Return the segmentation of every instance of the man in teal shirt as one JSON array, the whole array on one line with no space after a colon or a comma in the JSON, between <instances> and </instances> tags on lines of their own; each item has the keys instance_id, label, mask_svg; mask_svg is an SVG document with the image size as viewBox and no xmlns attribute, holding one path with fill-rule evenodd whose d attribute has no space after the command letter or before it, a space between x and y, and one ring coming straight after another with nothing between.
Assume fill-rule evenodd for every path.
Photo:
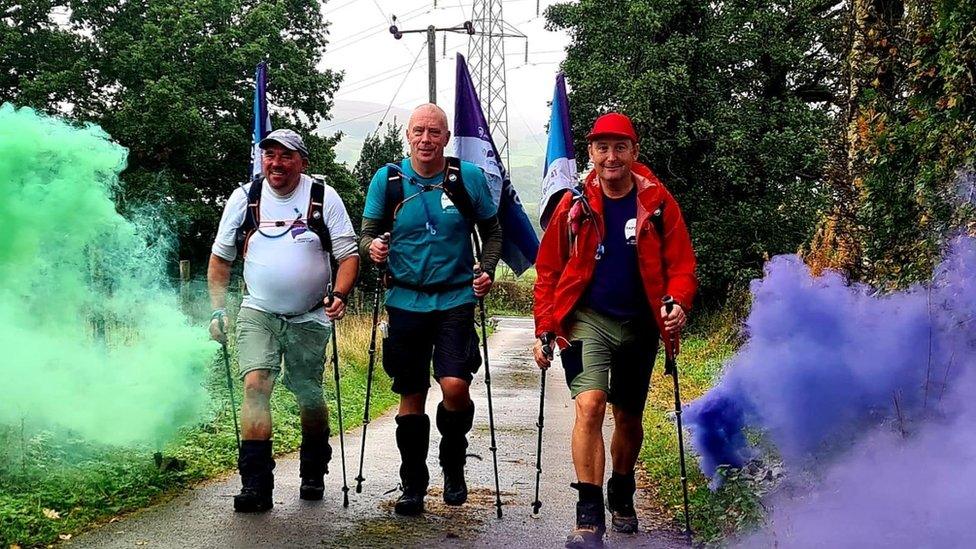
<instances>
[{"instance_id":1,"label":"man in teal shirt","mask_svg":"<svg viewBox=\"0 0 976 549\"><path fill-rule=\"evenodd\" d=\"M463 477L468 434L473 423L474 407L469 391L473 375L482 364L474 321L475 302L489 292L502 246L502 234L485 176L479 167L466 162L450 163L443 153L450 138L446 113L434 104L425 104L414 110L405 131L411 154L396 166L382 167L371 180L364 211L360 253L378 264L387 263L387 308L389 332L383 343L383 367L393 380L393 390L401 396L397 419L396 441L401 455L400 475L403 492L396 502L395 511L402 515L422 514L429 476L426 464L431 424L425 410L432 361L434 378L441 386L443 401L438 405L436 423L442 437L438 455L444 476L444 502L452 506L465 503L468 491ZM472 224L476 224L484 245L480 268L476 272L471 239ZM443 188L459 189L458 178L468 200L452 201ZM402 185L402 192L389 192L388 185Z\"/></svg>"}]
</instances>

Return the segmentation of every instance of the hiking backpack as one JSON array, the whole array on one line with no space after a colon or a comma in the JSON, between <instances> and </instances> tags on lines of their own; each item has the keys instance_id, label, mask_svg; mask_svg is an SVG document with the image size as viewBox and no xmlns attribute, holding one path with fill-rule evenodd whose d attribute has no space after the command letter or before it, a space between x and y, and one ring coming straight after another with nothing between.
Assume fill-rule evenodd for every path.
<instances>
[{"instance_id":1,"label":"hiking backpack","mask_svg":"<svg viewBox=\"0 0 976 549\"><path fill-rule=\"evenodd\" d=\"M326 183L322 175L311 175L312 182L309 205L307 212L307 228L319 237L322 249L332 255L332 244L330 232L325 222L323 208ZM244 219L237 231L235 240L238 254L242 259L246 254L248 243L252 235L257 231L260 224L260 202L263 186L264 176L259 176L254 179L247 194L247 204ZM288 223L280 220L277 227L283 227Z\"/></svg>"}]
</instances>

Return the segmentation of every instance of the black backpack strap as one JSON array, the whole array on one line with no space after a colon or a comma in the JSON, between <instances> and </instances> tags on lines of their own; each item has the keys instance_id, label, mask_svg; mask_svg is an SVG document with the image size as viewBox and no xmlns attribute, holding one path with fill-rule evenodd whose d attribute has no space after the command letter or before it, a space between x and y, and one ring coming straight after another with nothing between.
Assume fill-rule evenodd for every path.
<instances>
[{"instance_id":1,"label":"black backpack strap","mask_svg":"<svg viewBox=\"0 0 976 549\"><path fill-rule=\"evenodd\" d=\"M386 168L387 178L384 191L384 215L381 225L379 229L381 234L392 231L393 223L401 205L404 200L403 179L401 172L390 168Z\"/></svg>"},{"instance_id":2,"label":"black backpack strap","mask_svg":"<svg viewBox=\"0 0 976 549\"><path fill-rule=\"evenodd\" d=\"M660 241L663 243L664 235L664 211L666 202L662 200L662 201L658 208L651 213L650 219L656 231Z\"/></svg>"},{"instance_id":3,"label":"black backpack strap","mask_svg":"<svg viewBox=\"0 0 976 549\"><path fill-rule=\"evenodd\" d=\"M447 163L444 175L444 179L442 184L444 192L456 207L458 211L469 223L474 224L477 219L473 202L463 182L461 168L461 163L460 159L453 157L446 157Z\"/></svg>"},{"instance_id":4,"label":"black backpack strap","mask_svg":"<svg viewBox=\"0 0 976 549\"><path fill-rule=\"evenodd\" d=\"M331 255L333 251L332 244L331 235L325 220L324 213L324 199L326 183L320 176L312 176L312 183L310 195L310 201L307 214L308 228L319 237L321 243L322 249Z\"/></svg>"},{"instance_id":5,"label":"black backpack strap","mask_svg":"<svg viewBox=\"0 0 976 549\"><path fill-rule=\"evenodd\" d=\"M238 254L242 259L246 254L248 242L252 234L258 229L260 222L260 201L262 192L263 178L258 177L253 180L247 194L247 203L244 218L241 225L237 231L235 241Z\"/></svg>"}]
</instances>

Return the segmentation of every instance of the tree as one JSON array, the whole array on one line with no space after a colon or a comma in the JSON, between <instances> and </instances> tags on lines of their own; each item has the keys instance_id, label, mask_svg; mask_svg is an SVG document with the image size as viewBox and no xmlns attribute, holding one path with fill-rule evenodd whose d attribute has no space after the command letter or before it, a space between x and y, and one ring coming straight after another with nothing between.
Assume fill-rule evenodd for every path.
<instances>
[{"instance_id":1,"label":"tree","mask_svg":"<svg viewBox=\"0 0 976 549\"><path fill-rule=\"evenodd\" d=\"M39 1L31 2L12 2L8 0L0 0L0 83L0 103L7 102L48 112L56 112L62 104L79 102L88 71L85 65L85 43L72 29L56 21L56 13L62 13L67 9L66 2Z\"/></svg>"},{"instance_id":2,"label":"tree","mask_svg":"<svg viewBox=\"0 0 976 549\"><path fill-rule=\"evenodd\" d=\"M845 150L846 171L838 187L850 190L834 195L833 212L843 212L824 221L811 252L823 266L844 269L851 278L893 289L928 279L947 239L974 219L973 205L957 197L957 189L976 163L976 88L972 75L976 60L972 31L976 23L976 5L949 1L855 0L851 4L845 78L850 81L846 98L847 125L838 150ZM839 242L850 243L851 253L841 260L829 253Z\"/></svg>"},{"instance_id":3,"label":"tree","mask_svg":"<svg viewBox=\"0 0 976 549\"><path fill-rule=\"evenodd\" d=\"M707 300L721 300L732 286L741 285L759 275L764 259L773 254L795 251L811 235L823 198L822 182L825 157L824 146L831 120L830 110L840 90L835 48L841 13L830 0L739 0L711 3L694 0L582 0L578 3L556 5L547 10L548 28L569 30L572 39L563 68L571 85L570 105L577 150L585 150L585 135L593 119L602 112L616 109L631 116L642 138L640 157L658 174L682 205L697 250L702 296Z\"/></svg>"},{"instance_id":4,"label":"tree","mask_svg":"<svg viewBox=\"0 0 976 549\"><path fill-rule=\"evenodd\" d=\"M322 17L319 2L307 0L155 0L121 3L114 0L63 0L65 23L50 24L55 2L23 3L0 26L5 37L14 36L14 49L34 44L33 58L17 63L15 71L6 71L4 97L100 124L114 139L129 149L128 165L123 175L118 204L124 212L147 203L165 205L164 212L179 228L181 256L203 258L208 253L223 201L238 184L246 179L249 165L254 66L262 59L268 63L272 127L291 127L304 135L311 153L312 171L327 174L342 194L356 191L350 174L336 162L332 150L337 138L317 136L313 131L328 115L340 76L329 70L317 70L327 43L328 27ZM46 52L38 41L53 36L55 52ZM9 25L17 16L31 23L24 28ZM12 57L5 40L0 50L7 59Z\"/></svg>"},{"instance_id":5,"label":"tree","mask_svg":"<svg viewBox=\"0 0 976 549\"><path fill-rule=\"evenodd\" d=\"M392 124L387 126L385 134L380 138L379 129L365 138L360 157L352 171L359 187L361 196L365 196L373 176L378 171L388 162L396 162L403 158L405 146L403 139L403 126L398 125L395 120ZM371 261L361 264L361 273L358 283L361 294L365 296L375 291L376 270ZM356 217L361 219L362 203L356 211Z\"/></svg>"}]
</instances>

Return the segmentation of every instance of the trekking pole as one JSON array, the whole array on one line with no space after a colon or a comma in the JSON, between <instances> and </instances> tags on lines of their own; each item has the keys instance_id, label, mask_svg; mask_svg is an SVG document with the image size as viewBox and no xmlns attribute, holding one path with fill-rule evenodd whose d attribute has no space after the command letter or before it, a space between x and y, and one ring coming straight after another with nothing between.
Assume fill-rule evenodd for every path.
<instances>
[{"instance_id":1,"label":"trekking pole","mask_svg":"<svg viewBox=\"0 0 976 549\"><path fill-rule=\"evenodd\" d=\"M341 406L341 396L339 364L337 345L337 332L336 328L337 320L333 318L332 323L332 358L334 369L334 375L336 398L336 407L338 419L341 458L343 477L343 506L348 507L349 503L346 467L344 444L344 437L343 422ZM330 305L334 298L333 288L330 282L327 290Z\"/></svg>"},{"instance_id":2,"label":"trekking pole","mask_svg":"<svg viewBox=\"0 0 976 549\"><path fill-rule=\"evenodd\" d=\"M370 422L370 413L369 415L371 390L375 362L376 342L381 294L384 290L383 286L385 270L385 263L377 264L377 275L372 314L372 324L369 349L369 359L361 441L361 450L359 464L359 471L357 477L356 493L361 493L364 480L363 472L367 427ZM385 233L380 237L386 245L389 241L389 233Z\"/></svg>"},{"instance_id":3,"label":"trekking pole","mask_svg":"<svg viewBox=\"0 0 976 549\"><path fill-rule=\"evenodd\" d=\"M497 459L497 450L495 430L493 415L493 405L491 393L491 383L487 340L486 317L484 297L478 298L480 312L483 352L484 356L485 378L488 405L490 438L491 442L490 449L492 454L494 474L497 518L501 519L503 515L500 493ZM476 278L482 273L481 266L481 246L477 235L472 232L472 238L478 263L474 271Z\"/></svg>"},{"instance_id":4,"label":"trekking pole","mask_svg":"<svg viewBox=\"0 0 976 549\"><path fill-rule=\"evenodd\" d=\"M677 337L672 334L668 334L670 344L666 353L665 375L671 375L673 379L678 441L679 446L680 478L682 486L685 526L685 533L690 543L692 536L690 521L686 468L683 442L682 411L681 405L676 357L677 353L675 345ZM672 311L675 303L673 297L665 296L662 301L668 314Z\"/></svg>"},{"instance_id":5,"label":"trekking pole","mask_svg":"<svg viewBox=\"0 0 976 549\"><path fill-rule=\"evenodd\" d=\"M234 423L236 440L238 452L240 452L241 444L240 430L237 413L232 377L229 362L229 358L227 346L223 312L218 317L218 323L220 331L224 335L224 339L221 343L222 354L224 363L227 383L231 405L232 414Z\"/></svg>"},{"instance_id":6,"label":"trekking pole","mask_svg":"<svg viewBox=\"0 0 976 549\"><path fill-rule=\"evenodd\" d=\"M537 423L538 431L536 473L535 500L532 505L533 514L538 514L542 504L539 498L540 483L542 471L541 458L543 436L544 418L544 410L546 379L547 368L541 370L541 385L540 394L539 415ZM548 341L544 341L543 346L543 352L548 359L552 360L554 353Z\"/></svg>"}]
</instances>

